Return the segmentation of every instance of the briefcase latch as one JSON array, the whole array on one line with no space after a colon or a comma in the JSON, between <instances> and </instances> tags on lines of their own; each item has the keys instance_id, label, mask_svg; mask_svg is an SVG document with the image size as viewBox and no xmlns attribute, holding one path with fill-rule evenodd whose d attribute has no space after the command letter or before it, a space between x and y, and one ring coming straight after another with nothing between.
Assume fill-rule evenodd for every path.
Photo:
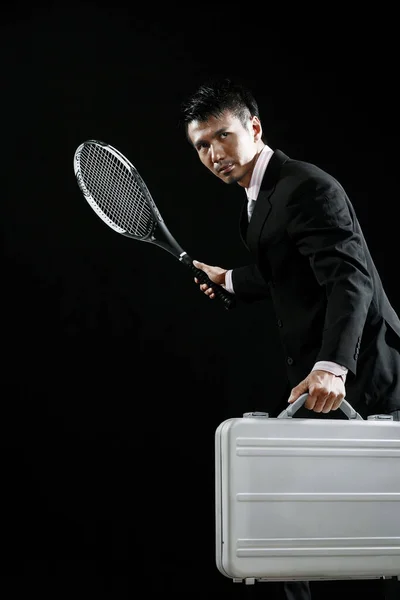
<instances>
[{"instance_id":1,"label":"briefcase latch","mask_svg":"<svg viewBox=\"0 0 400 600\"><path fill-rule=\"evenodd\" d=\"M393 421L394 420L392 415L384 414L377 414L375 415L371 415L367 417L367 420L389 420Z\"/></svg>"},{"instance_id":2,"label":"briefcase latch","mask_svg":"<svg viewBox=\"0 0 400 600\"><path fill-rule=\"evenodd\" d=\"M243 414L243 417L246 418L267 418L269 417L269 413L261 411L255 411L253 412L247 412Z\"/></svg>"}]
</instances>

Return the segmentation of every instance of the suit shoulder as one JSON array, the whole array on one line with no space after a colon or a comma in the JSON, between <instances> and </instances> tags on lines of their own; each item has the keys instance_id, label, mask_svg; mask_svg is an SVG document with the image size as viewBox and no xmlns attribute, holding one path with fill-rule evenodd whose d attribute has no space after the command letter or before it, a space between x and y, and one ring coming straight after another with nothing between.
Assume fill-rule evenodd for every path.
<instances>
[{"instance_id":1,"label":"suit shoulder","mask_svg":"<svg viewBox=\"0 0 400 600\"><path fill-rule=\"evenodd\" d=\"M325 190L325 193L333 192L344 191L339 181L332 175L315 164L308 162L289 158L282 166L281 173L282 178L287 180L293 188L305 187L320 191Z\"/></svg>"}]
</instances>

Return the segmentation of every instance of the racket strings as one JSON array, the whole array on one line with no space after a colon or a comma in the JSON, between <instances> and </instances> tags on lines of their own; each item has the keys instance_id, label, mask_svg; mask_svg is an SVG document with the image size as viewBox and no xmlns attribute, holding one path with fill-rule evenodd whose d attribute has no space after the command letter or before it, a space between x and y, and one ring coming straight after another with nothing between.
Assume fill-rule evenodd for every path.
<instances>
[{"instance_id":1,"label":"racket strings","mask_svg":"<svg viewBox=\"0 0 400 600\"><path fill-rule=\"evenodd\" d=\"M129 168L116 156L106 148L90 144L83 147L80 156L80 183L83 190L93 208L112 228L121 233L126 232L139 238L143 238L149 235L153 229L154 219L139 182Z\"/></svg>"}]
</instances>

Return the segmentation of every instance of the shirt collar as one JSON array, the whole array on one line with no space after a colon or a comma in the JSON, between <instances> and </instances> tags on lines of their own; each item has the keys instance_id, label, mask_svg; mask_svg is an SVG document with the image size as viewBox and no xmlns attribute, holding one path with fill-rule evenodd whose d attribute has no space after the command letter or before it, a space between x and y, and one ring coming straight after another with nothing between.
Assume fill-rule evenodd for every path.
<instances>
[{"instance_id":1,"label":"shirt collar","mask_svg":"<svg viewBox=\"0 0 400 600\"><path fill-rule=\"evenodd\" d=\"M265 172L270 159L274 152L269 146L265 145L263 149L259 155L255 164L250 183L249 187L245 188L248 200L256 200L258 195Z\"/></svg>"}]
</instances>

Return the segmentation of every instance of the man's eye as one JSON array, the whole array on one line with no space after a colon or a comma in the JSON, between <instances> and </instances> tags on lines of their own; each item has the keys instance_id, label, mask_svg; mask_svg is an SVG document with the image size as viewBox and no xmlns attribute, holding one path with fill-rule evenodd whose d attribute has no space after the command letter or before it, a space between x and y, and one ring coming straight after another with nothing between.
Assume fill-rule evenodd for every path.
<instances>
[{"instance_id":1,"label":"man's eye","mask_svg":"<svg viewBox=\"0 0 400 600\"><path fill-rule=\"evenodd\" d=\"M229 134L227 133L229 132L223 132L222 134L221 132L221 137L225 139Z\"/></svg>"}]
</instances>

